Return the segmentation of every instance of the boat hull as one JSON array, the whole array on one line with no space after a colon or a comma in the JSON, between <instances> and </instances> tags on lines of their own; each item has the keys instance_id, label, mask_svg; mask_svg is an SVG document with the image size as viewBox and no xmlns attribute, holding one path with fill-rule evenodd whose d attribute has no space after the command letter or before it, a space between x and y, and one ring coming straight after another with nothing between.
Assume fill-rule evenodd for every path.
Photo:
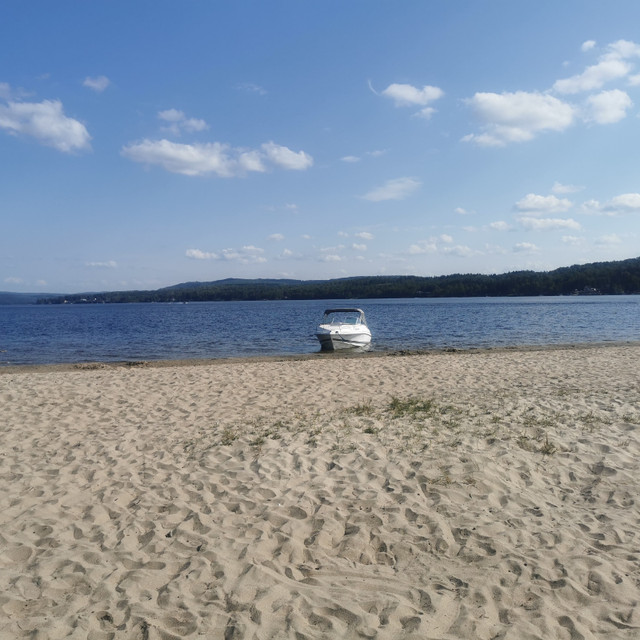
<instances>
[{"instance_id":1,"label":"boat hull","mask_svg":"<svg viewBox=\"0 0 640 640\"><path fill-rule=\"evenodd\" d=\"M371 334L364 332L347 334L337 331L317 332L316 334L322 351L331 351L358 348L369 348L371 341Z\"/></svg>"}]
</instances>

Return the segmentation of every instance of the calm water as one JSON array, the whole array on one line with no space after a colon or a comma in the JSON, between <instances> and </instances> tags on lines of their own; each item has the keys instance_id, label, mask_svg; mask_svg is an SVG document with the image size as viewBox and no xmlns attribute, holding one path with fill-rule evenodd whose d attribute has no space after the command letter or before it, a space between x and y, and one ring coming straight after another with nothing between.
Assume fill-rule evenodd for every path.
<instances>
[{"instance_id":1,"label":"calm water","mask_svg":"<svg viewBox=\"0 0 640 640\"><path fill-rule=\"evenodd\" d=\"M622 341L640 341L640 296L574 297L357 300L339 301L227 302L176 304L135 304L34 306L20 305L0 306L0 365L108 361L227 357L313 353L319 350L313 331L326 307L353 306L364 308L373 336L372 349L382 350L486 347Z\"/></svg>"}]
</instances>

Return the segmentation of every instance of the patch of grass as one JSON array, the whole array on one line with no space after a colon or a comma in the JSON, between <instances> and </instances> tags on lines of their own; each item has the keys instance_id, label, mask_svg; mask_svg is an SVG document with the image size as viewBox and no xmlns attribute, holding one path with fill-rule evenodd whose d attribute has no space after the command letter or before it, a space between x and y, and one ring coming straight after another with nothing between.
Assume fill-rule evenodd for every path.
<instances>
[{"instance_id":1,"label":"patch of grass","mask_svg":"<svg viewBox=\"0 0 640 640\"><path fill-rule=\"evenodd\" d=\"M250 446L257 448L261 448L264 444L266 439L264 434L260 434L250 442Z\"/></svg>"},{"instance_id":2,"label":"patch of grass","mask_svg":"<svg viewBox=\"0 0 640 640\"><path fill-rule=\"evenodd\" d=\"M548 434L544 433L544 441L541 435L536 438L531 438L525 434L521 434L516 441L519 446L526 451L534 453L540 453L544 455L552 455L558 451L556 445L549 441Z\"/></svg>"},{"instance_id":3,"label":"patch of grass","mask_svg":"<svg viewBox=\"0 0 640 640\"><path fill-rule=\"evenodd\" d=\"M370 400L368 400L346 409L345 412L356 416L371 416L376 412Z\"/></svg>"},{"instance_id":4,"label":"patch of grass","mask_svg":"<svg viewBox=\"0 0 640 640\"><path fill-rule=\"evenodd\" d=\"M543 444L539 447L538 451L544 455L552 455L557 452L557 447L552 443L548 440L548 435L545 435L545 440Z\"/></svg>"},{"instance_id":5,"label":"patch of grass","mask_svg":"<svg viewBox=\"0 0 640 640\"><path fill-rule=\"evenodd\" d=\"M532 452L535 451L535 446L531 438L524 434L520 434L516 440L519 447L526 451Z\"/></svg>"},{"instance_id":6,"label":"patch of grass","mask_svg":"<svg viewBox=\"0 0 640 640\"><path fill-rule=\"evenodd\" d=\"M232 444L238 437L236 432L230 427L225 427L221 434L221 444L224 446L228 446Z\"/></svg>"},{"instance_id":7,"label":"patch of grass","mask_svg":"<svg viewBox=\"0 0 640 640\"><path fill-rule=\"evenodd\" d=\"M277 420L271 427L270 432L271 434L278 434L278 437L280 437L280 432L284 430L286 431L290 430L290 425L281 420ZM274 435L271 436L275 437Z\"/></svg>"},{"instance_id":8,"label":"patch of grass","mask_svg":"<svg viewBox=\"0 0 640 640\"><path fill-rule=\"evenodd\" d=\"M588 412L590 413L579 415L578 420L582 422L583 426L592 432L604 425L611 425L613 421L609 418L599 417L595 415L593 411Z\"/></svg>"},{"instance_id":9,"label":"patch of grass","mask_svg":"<svg viewBox=\"0 0 640 640\"><path fill-rule=\"evenodd\" d=\"M415 418L425 414L432 414L435 410L435 405L434 401L430 399L410 398L402 399L394 396L387 407L394 417L402 417L406 416Z\"/></svg>"},{"instance_id":10,"label":"patch of grass","mask_svg":"<svg viewBox=\"0 0 640 640\"><path fill-rule=\"evenodd\" d=\"M554 427L556 423L551 417L547 416L543 416L541 417L529 414L523 417L523 426L527 428L532 428L536 427L543 428L549 428ZM529 411L533 411L532 407Z\"/></svg>"}]
</instances>

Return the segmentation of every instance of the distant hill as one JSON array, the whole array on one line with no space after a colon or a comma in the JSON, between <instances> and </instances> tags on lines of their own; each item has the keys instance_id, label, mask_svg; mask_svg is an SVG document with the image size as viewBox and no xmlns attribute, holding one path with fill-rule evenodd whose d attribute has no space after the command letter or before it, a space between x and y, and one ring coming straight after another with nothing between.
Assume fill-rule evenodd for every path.
<instances>
[{"instance_id":1,"label":"distant hill","mask_svg":"<svg viewBox=\"0 0 640 640\"><path fill-rule=\"evenodd\" d=\"M17 304L34 304L47 298L58 298L60 294L27 293L0 292L0 305Z\"/></svg>"},{"instance_id":2,"label":"distant hill","mask_svg":"<svg viewBox=\"0 0 640 640\"><path fill-rule=\"evenodd\" d=\"M196 289L200 287L235 285L294 285L303 283L306 281L291 279L250 279L229 278L210 282L190 282L173 285L159 289L158 291L172 291L188 289Z\"/></svg>"},{"instance_id":3,"label":"distant hill","mask_svg":"<svg viewBox=\"0 0 640 640\"><path fill-rule=\"evenodd\" d=\"M457 274L433 277L403 276L369 276L307 281L283 279L227 279L209 282L187 282L151 291L127 291L42 297L38 302L45 304L76 303L170 302L252 300L278 300L374 298L459 297L563 295L640 294L640 257L627 260L576 265L547 272L521 271L495 275L471 274Z\"/></svg>"}]
</instances>

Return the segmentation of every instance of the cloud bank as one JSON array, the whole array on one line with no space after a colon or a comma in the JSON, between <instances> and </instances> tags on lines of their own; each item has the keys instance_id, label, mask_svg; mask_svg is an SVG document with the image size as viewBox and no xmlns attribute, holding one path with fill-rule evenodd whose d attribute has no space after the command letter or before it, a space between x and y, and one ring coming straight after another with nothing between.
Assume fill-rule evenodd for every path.
<instances>
[{"instance_id":1,"label":"cloud bank","mask_svg":"<svg viewBox=\"0 0 640 640\"><path fill-rule=\"evenodd\" d=\"M640 81L640 76L632 74L635 59L640 58L640 45L626 40L620 40L608 45L596 63L585 68L581 73L555 81L549 91L479 92L465 101L474 113L480 125L480 131L463 136L462 141L486 147L502 147L509 144L527 142L546 132L562 132L578 122L602 125L614 124L624 119L634 104L626 91L620 88L602 90L607 83L626 81L628 86L637 86ZM581 47L584 54L596 49L595 41L586 41ZM589 93L582 99L579 95ZM568 102L577 98L578 102Z\"/></svg>"}]
</instances>

